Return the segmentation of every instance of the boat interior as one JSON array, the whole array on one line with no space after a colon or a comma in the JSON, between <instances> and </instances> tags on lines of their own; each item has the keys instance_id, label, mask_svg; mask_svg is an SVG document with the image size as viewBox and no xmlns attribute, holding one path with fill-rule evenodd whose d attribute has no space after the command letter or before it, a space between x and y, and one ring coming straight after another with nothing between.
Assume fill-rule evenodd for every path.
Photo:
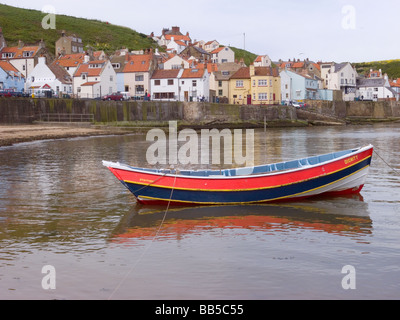
<instances>
[{"instance_id":1,"label":"boat interior","mask_svg":"<svg viewBox=\"0 0 400 320\"><path fill-rule=\"evenodd\" d=\"M317 165L351 154L359 150L359 148L337 152L295 160L252 167L237 168L220 170L192 170L156 169L130 168L137 170L160 174L177 174L181 176L200 177L230 177L248 175L255 175L299 169Z\"/></svg>"}]
</instances>

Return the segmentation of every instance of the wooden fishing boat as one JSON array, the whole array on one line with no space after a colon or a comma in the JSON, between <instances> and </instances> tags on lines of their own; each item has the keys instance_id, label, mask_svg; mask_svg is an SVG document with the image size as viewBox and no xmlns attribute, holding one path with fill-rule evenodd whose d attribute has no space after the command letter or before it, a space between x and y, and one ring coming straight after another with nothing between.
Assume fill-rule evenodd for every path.
<instances>
[{"instance_id":1,"label":"wooden fishing boat","mask_svg":"<svg viewBox=\"0 0 400 320\"><path fill-rule=\"evenodd\" d=\"M364 147L290 161L245 168L228 169L219 171L213 170L189 171L165 170L138 168L123 164L103 161L103 165L107 167L129 191L135 195L139 203L146 204L163 204L167 203L189 205L216 205L249 204L291 200L325 194L334 196L360 193L365 183L369 170L373 153L373 145Z\"/></svg>"}]
</instances>

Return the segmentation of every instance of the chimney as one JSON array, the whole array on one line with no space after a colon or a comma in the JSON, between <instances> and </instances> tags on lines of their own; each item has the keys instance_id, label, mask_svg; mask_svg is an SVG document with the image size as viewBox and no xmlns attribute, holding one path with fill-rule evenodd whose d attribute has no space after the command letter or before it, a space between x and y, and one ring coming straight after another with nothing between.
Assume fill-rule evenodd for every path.
<instances>
[{"instance_id":1,"label":"chimney","mask_svg":"<svg viewBox=\"0 0 400 320\"><path fill-rule=\"evenodd\" d=\"M46 58L44 57L39 57L38 60L38 64L44 64L42 65L46 64Z\"/></svg>"},{"instance_id":2,"label":"chimney","mask_svg":"<svg viewBox=\"0 0 400 320\"><path fill-rule=\"evenodd\" d=\"M41 48L41 49L46 47L45 43L43 39L41 39L41 41L39 43L39 48Z\"/></svg>"},{"instance_id":3,"label":"chimney","mask_svg":"<svg viewBox=\"0 0 400 320\"><path fill-rule=\"evenodd\" d=\"M67 36L66 35L66 31L64 30L62 30L61 35L63 37Z\"/></svg>"},{"instance_id":4,"label":"chimney","mask_svg":"<svg viewBox=\"0 0 400 320\"><path fill-rule=\"evenodd\" d=\"M255 76L255 68L254 64L251 64L250 67L250 77L251 77Z\"/></svg>"},{"instance_id":5,"label":"chimney","mask_svg":"<svg viewBox=\"0 0 400 320\"><path fill-rule=\"evenodd\" d=\"M84 59L84 63L88 63L90 60L90 56L87 54L85 54Z\"/></svg>"},{"instance_id":6,"label":"chimney","mask_svg":"<svg viewBox=\"0 0 400 320\"><path fill-rule=\"evenodd\" d=\"M22 49L24 46L24 42L20 40L19 39L18 45L18 49Z\"/></svg>"}]
</instances>

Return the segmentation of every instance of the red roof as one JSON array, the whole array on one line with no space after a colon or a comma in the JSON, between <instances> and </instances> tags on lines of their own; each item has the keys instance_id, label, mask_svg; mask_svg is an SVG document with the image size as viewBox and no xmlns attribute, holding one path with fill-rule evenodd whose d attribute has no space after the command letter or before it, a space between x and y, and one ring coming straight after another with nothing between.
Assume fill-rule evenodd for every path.
<instances>
[{"instance_id":1,"label":"red roof","mask_svg":"<svg viewBox=\"0 0 400 320\"><path fill-rule=\"evenodd\" d=\"M194 69L184 69L183 73L182 74L181 78L202 78L205 72L205 69L203 68L196 68Z\"/></svg>"},{"instance_id":2,"label":"red roof","mask_svg":"<svg viewBox=\"0 0 400 320\"><path fill-rule=\"evenodd\" d=\"M223 50L224 49L226 48L224 47L220 47L211 52L212 54L216 54Z\"/></svg>"},{"instance_id":3,"label":"red roof","mask_svg":"<svg viewBox=\"0 0 400 320\"><path fill-rule=\"evenodd\" d=\"M16 73L20 72L12 65L12 64L7 61L0 61L0 68L4 70L5 72L9 72L12 71ZM21 76L23 76L22 73Z\"/></svg>"},{"instance_id":4,"label":"red roof","mask_svg":"<svg viewBox=\"0 0 400 320\"><path fill-rule=\"evenodd\" d=\"M106 61L90 61L89 63L85 63L81 64L76 72L75 71L74 77L80 77L83 73L87 73L87 74L89 77L100 76L102 72L105 62ZM90 67L90 65L94 65L96 64L99 66L97 67Z\"/></svg>"},{"instance_id":5,"label":"red roof","mask_svg":"<svg viewBox=\"0 0 400 320\"><path fill-rule=\"evenodd\" d=\"M157 70L153 73L152 78L153 79L167 79L176 78L178 75L180 71L179 69L176 69L172 70Z\"/></svg>"},{"instance_id":6,"label":"red roof","mask_svg":"<svg viewBox=\"0 0 400 320\"><path fill-rule=\"evenodd\" d=\"M28 58L30 58L36 55L40 48L39 46L26 46L22 48L16 47L6 47L2 49L1 53L14 53L13 59L18 59L25 58L23 55L24 52L33 52L33 54Z\"/></svg>"},{"instance_id":7,"label":"red roof","mask_svg":"<svg viewBox=\"0 0 400 320\"><path fill-rule=\"evenodd\" d=\"M82 86L92 86L99 83L100 82L88 82L81 85Z\"/></svg>"},{"instance_id":8,"label":"red roof","mask_svg":"<svg viewBox=\"0 0 400 320\"><path fill-rule=\"evenodd\" d=\"M150 66L152 59L152 55L148 54L146 55L130 55L128 60L123 71L124 73L143 72L148 72L150 68Z\"/></svg>"},{"instance_id":9,"label":"red roof","mask_svg":"<svg viewBox=\"0 0 400 320\"><path fill-rule=\"evenodd\" d=\"M177 40L184 41L191 41L191 38L189 36L185 35L165 35L165 39L167 40L171 40L173 37L175 42Z\"/></svg>"},{"instance_id":10,"label":"red roof","mask_svg":"<svg viewBox=\"0 0 400 320\"><path fill-rule=\"evenodd\" d=\"M56 64L61 66L64 67L78 67L79 65L80 64L84 62L85 53L81 53L79 54L71 54L63 56L59 58L55 61Z\"/></svg>"}]
</instances>

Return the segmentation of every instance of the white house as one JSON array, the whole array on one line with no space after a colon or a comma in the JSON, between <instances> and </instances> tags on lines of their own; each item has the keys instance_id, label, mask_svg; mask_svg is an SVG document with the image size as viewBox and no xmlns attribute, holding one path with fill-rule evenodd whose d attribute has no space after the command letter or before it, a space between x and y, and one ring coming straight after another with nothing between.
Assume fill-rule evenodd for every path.
<instances>
[{"instance_id":1,"label":"white house","mask_svg":"<svg viewBox=\"0 0 400 320\"><path fill-rule=\"evenodd\" d=\"M235 54L231 48L227 47L220 47L211 52L212 56L211 58L213 63L231 63L235 61Z\"/></svg>"},{"instance_id":2,"label":"white house","mask_svg":"<svg viewBox=\"0 0 400 320\"><path fill-rule=\"evenodd\" d=\"M176 39L172 36L170 41L167 46L167 50L179 54L187 47L186 43L180 40L174 40Z\"/></svg>"},{"instance_id":3,"label":"white house","mask_svg":"<svg viewBox=\"0 0 400 320\"><path fill-rule=\"evenodd\" d=\"M270 67L272 66L272 62L268 55L261 55L263 56L259 56L255 59L254 64L255 67Z\"/></svg>"},{"instance_id":4,"label":"white house","mask_svg":"<svg viewBox=\"0 0 400 320\"><path fill-rule=\"evenodd\" d=\"M390 83L387 77L383 78L373 78L357 79L357 96L360 100L377 101L381 99L398 99L398 93L390 87Z\"/></svg>"},{"instance_id":5,"label":"white house","mask_svg":"<svg viewBox=\"0 0 400 320\"><path fill-rule=\"evenodd\" d=\"M47 96L67 94L72 94L72 78L65 69L56 64L46 65L46 57L40 57L37 64L32 71L28 76L26 80L26 91L37 96Z\"/></svg>"},{"instance_id":6,"label":"white house","mask_svg":"<svg viewBox=\"0 0 400 320\"><path fill-rule=\"evenodd\" d=\"M167 60L163 63L163 68L164 70L181 69L185 69L189 68L190 64L188 60L186 60L181 57L177 55L174 55L173 57Z\"/></svg>"},{"instance_id":7,"label":"white house","mask_svg":"<svg viewBox=\"0 0 400 320\"><path fill-rule=\"evenodd\" d=\"M204 44L204 48L203 49L208 52L210 53L215 50L220 46L219 42L215 40L211 40L213 41L209 41Z\"/></svg>"},{"instance_id":8,"label":"white house","mask_svg":"<svg viewBox=\"0 0 400 320\"><path fill-rule=\"evenodd\" d=\"M89 61L89 57L85 55L85 62L80 65L74 75L73 82L73 91L77 98L99 98L103 96L117 91L117 84L116 73L109 60Z\"/></svg>"},{"instance_id":9,"label":"white house","mask_svg":"<svg viewBox=\"0 0 400 320\"><path fill-rule=\"evenodd\" d=\"M196 69L193 68L189 69L185 69L180 76L179 83L180 90L179 101L209 101L210 95L210 75L207 68L200 68Z\"/></svg>"},{"instance_id":10,"label":"white house","mask_svg":"<svg viewBox=\"0 0 400 320\"><path fill-rule=\"evenodd\" d=\"M337 90L341 90L343 95L343 101L353 101L356 96L356 85L357 73L355 69L350 63L321 63L321 77L324 82L324 89Z\"/></svg>"},{"instance_id":11,"label":"white house","mask_svg":"<svg viewBox=\"0 0 400 320\"><path fill-rule=\"evenodd\" d=\"M178 101L200 101L204 100L208 102L210 89L209 78L210 77L206 68L191 69L156 70L151 77L151 85L152 99L165 101L169 100Z\"/></svg>"},{"instance_id":12,"label":"white house","mask_svg":"<svg viewBox=\"0 0 400 320\"><path fill-rule=\"evenodd\" d=\"M162 101L174 100L174 101L178 100L179 94L179 77L182 73L184 69L174 69L172 70L156 70L153 74L151 78L151 86L152 100L164 100Z\"/></svg>"}]
</instances>

